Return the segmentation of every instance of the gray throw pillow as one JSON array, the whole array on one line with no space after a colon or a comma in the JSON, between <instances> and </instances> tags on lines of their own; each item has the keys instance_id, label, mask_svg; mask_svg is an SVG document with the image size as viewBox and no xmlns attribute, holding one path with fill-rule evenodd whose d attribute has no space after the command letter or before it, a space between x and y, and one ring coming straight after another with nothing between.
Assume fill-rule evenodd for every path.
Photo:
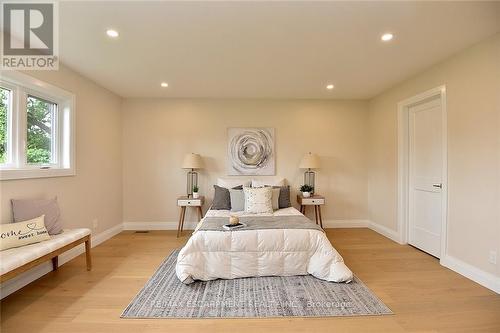
<instances>
[{"instance_id":1,"label":"gray throw pillow","mask_svg":"<svg viewBox=\"0 0 500 333\"><path fill-rule=\"evenodd\" d=\"M45 227L50 235L59 234L63 230L61 221L60 220L60 210L57 201L57 197L52 199L19 200L11 200L14 222L20 222L32 219L40 216L45 215L44 221Z\"/></svg>"},{"instance_id":2,"label":"gray throw pillow","mask_svg":"<svg viewBox=\"0 0 500 333\"><path fill-rule=\"evenodd\" d=\"M277 186L273 188L280 188L279 201L279 209L291 207L290 192L290 186Z\"/></svg>"},{"instance_id":3,"label":"gray throw pillow","mask_svg":"<svg viewBox=\"0 0 500 333\"><path fill-rule=\"evenodd\" d=\"M216 210L230 210L231 206L230 193L228 189L214 185L214 189L215 191L211 209Z\"/></svg>"},{"instance_id":4,"label":"gray throw pillow","mask_svg":"<svg viewBox=\"0 0 500 333\"><path fill-rule=\"evenodd\" d=\"M241 211L244 211L244 204L245 200L244 193L242 189L231 189L229 190L230 194L230 198L231 210L233 212Z\"/></svg>"}]
</instances>

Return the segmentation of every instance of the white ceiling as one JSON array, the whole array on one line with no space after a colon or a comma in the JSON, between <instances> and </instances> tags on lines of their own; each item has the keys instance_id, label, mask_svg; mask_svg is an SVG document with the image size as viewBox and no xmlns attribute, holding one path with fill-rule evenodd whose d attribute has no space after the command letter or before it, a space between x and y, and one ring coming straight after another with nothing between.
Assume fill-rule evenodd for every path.
<instances>
[{"instance_id":1,"label":"white ceiling","mask_svg":"<svg viewBox=\"0 0 500 333\"><path fill-rule=\"evenodd\" d=\"M500 30L500 2L494 2L215 2L116 2L60 2L60 54L62 62L114 92L124 97L239 98L345 98L363 99L372 97L399 82ZM386 31L394 32L395 38L391 43L382 43L379 36ZM120 32L119 38L112 40L104 33L111 27ZM336 85L334 91L327 91L324 86L330 82ZM160 88L161 81L169 82L169 88Z\"/></svg>"}]
</instances>

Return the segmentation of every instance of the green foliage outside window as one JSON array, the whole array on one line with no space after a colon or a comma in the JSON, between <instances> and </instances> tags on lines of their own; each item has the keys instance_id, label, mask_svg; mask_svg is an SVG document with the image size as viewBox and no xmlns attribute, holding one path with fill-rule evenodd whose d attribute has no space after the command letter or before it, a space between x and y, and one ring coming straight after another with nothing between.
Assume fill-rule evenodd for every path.
<instances>
[{"instance_id":1,"label":"green foliage outside window","mask_svg":"<svg viewBox=\"0 0 500 333\"><path fill-rule=\"evenodd\" d=\"M0 88L0 163L4 163L6 161L7 155L6 157L7 151L7 107L8 95L9 91L4 89Z\"/></svg>"},{"instance_id":2,"label":"green foliage outside window","mask_svg":"<svg viewBox=\"0 0 500 333\"><path fill-rule=\"evenodd\" d=\"M31 164L45 164L51 162L52 110L54 105L43 100L30 96L29 95L27 102L27 162Z\"/></svg>"},{"instance_id":3,"label":"green foliage outside window","mask_svg":"<svg viewBox=\"0 0 500 333\"><path fill-rule=\"evenodd\" d=\"M29 96L27 100L27 163L34 164L45 164L51 162L52 118L52 111L55 105L35 97ZM9 90L0 88L0 163L5 163L7 158L7 142L8 138L7 127L8 121L7 117L8 111Z\"/></svg>"}]
</instances>

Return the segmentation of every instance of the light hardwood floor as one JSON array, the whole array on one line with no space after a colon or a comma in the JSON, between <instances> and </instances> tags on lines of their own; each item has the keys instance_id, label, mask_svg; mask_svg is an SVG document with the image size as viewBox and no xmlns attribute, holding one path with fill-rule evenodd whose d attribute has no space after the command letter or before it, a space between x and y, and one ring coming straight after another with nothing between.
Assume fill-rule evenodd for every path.
<instances>
[{"instance_id":1,"label":"light hardwood floor","mask_svg":"<svg viewBox=\"0 0 500 333\"><path fill-rule=\"evenodd\" d=\"M344 258L347 264L393 311L395 315L364 317L256 319L204 319L192 320L154 319L119 319L121 312L146 282L166 256L174 249L181 246L188 239L188 232L176 240L175 231L157 231L144 234L124 232L93 249L93 270L87 273L83 255L8 297L1 302L1 333L42 332L122 332L305 332L309 331L364 332L426 332L430 331L469 332L487 331L500 332L500 296L461 276L439 265L438 260L409 246L401 246L368 229L329 229L326 234Z\"/></svg>"}]
</instances>

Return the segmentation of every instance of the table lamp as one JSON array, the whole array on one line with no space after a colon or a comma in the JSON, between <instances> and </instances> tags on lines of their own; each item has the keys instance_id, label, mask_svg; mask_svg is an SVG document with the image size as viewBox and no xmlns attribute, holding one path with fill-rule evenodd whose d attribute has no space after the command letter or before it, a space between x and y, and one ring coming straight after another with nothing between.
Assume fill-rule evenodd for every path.
<instances>
[{"instance_id":1,"label":"table lamp","mask_svg":"<svg viewBox=\"0 0 500 333\"><path fill-rule=\"evenodd\" d=\"M184 158L182 165L182 169L191 169L187 174L187 197L191 197L193 193L193 187L198 186L198 173L194 170L203 168L203 161L200 155L193 153L188 153Z\"/></svg>"},{"instance_id":2,"label":"table lamp","mask_svg":"<svg viewBox=\"0 0 500 333\"><path fill-rule=\"evenodd\" d=\"M311 170L319 168L320 164L318 155L310 152L306 154L305 154L302 159L300 163L299 168L308 170L304 172L304 183L305 185L309 185L313 187L313 191L314 193L315 185L315 175L314 171Z\"/></svg>"}]
</instances>

